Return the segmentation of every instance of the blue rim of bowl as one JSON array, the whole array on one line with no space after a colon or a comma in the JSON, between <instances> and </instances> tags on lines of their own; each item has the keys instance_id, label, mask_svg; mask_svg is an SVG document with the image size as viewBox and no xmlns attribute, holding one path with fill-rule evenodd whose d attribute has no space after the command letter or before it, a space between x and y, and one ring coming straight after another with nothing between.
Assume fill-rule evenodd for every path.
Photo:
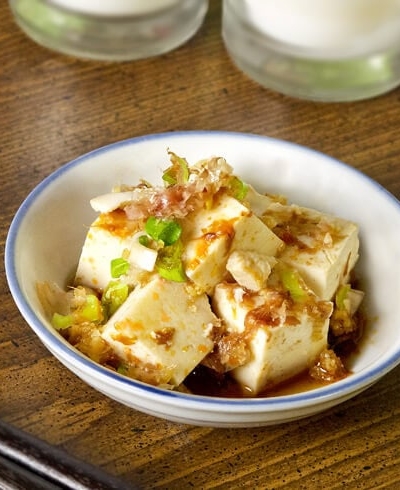
<instances>
[{"instance_id":1,"label":"blue rim of bowl","mask_svg":"<svg viewBox=\"0 0 400 490\"><path fill-rule=\"evenodd\" d=\"M195 130L158 133L121 140L93 150L74 159L51 173L32 190L21 204L11 223L5 244L5 267L8 284L14 300L22 316L47 347L59 352L60 357L77 363L81 369L88 369L95 372L97 378L106 378L126 388L132 388L151 397L160 397L164 400L169 398L172 404L176 399L185 404L198 405L204 410L224 407L236 409L240 408L242 413L256 409L292 410L293 406L302 407L317 403L321 403L356 392L367 388L400 363L400 350L395 351L386 361L377 364L373 369L367 369L360 373L352 374L344 379L323 387L299 393L274 397L256 398L229 398L194 395L155 387L120 375L96 363L73 348L56 332L52 331L41 322L25 298L18 281L14 259L14 249L20 225L34 200L54 181L73 168L98 155L112 151L123 146L129 146L157 139L197 137L257 139L274 145L312 154L333 166L342 166L346 171L354 173L384 195L387 200L400 209L400 202L381 185L357 169L316 150L288 141L251 133L220 131Z\"/></svg>"}]
</instances>

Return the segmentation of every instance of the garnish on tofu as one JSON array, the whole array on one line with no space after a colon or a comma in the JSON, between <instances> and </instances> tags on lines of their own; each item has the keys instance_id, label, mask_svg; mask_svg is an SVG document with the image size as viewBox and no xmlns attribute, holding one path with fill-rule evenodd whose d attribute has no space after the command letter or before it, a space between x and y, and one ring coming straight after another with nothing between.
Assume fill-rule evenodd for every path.
<instances>
[{"instance_id":1,"label":"garnish on tofu","mask_svg":"<svg viewBox=\"0 0 400 490\"><path fill-rule=\"evenodd\" d=\"M174 153L170 151L168 153L170 156L171 166L163 172L162 178L166 185L169 186L179 184L183 185L187 183L190 175L188 162Z\"/></svg>"},{"instance_id":2,"label":"garnish on tofu","mask_svg":"<svg viewBox=\"0 0 400 490\"><path fill-rule=\"evenodd\" d=\"M107 286L103 292L101 299L102 304L105 310L107 317L112 316L117 310L126 300L129 293L129 289L128 285L120 281L114 281L109 282Z\"/></svg>"},{"instance_id":3,"label":"garnish on tofu","mask_svg":"<svg viewBox=\"0 0 400 490\"><path fill-rule=\"evenodd\" d=\"M111 270L111 277L114 278L119 278L121 275L126 274L129 269L129 262L125 259L123 257L119 257L121 258L112 259L110 264Z\"/></svg>"},{"instance_id":4,"label":"garnish on tofu","mask_svg":"<svg viewBox=\"0 0 400 490\"><path fill-rule=\"evenodd\" d=\"M172 245L179 239L181 235L182 229L180 225L176 220L170 219L163 219L151 216L147 220L145 226L145 230L148 235L154 240L163 242L163 245L167 246Z\"/></svg>"},{"instance_id":5,"label":"garnish on tofu","mask_svg":"<svg viewBox=\"0 0 400 490\"><path fill-rule=\"evenodd\" d=\"M170 165L162 172L160 185L154 185L142 179L136 185L122 184L107 194L92 198L91 205L99 214L88 230L73 283L67 292L46 283L38 285L38 295L55 329L73 345L93 360L125 376L166 388L223 396L265 396L278 385L304 373L322 383L333 382L347 375L342 346L359 341L363 323L360 307L364 294L352 284L353 271L358 258L359 241L357 225L347 220L289 203L284 196L261 193L237 175L223 157L214 157L191 164L184 158L169 150ZM199 372L204 382L201 390L195 382ZM222 386L236 387L231 393Z\"/></svg>"}]
</instances>

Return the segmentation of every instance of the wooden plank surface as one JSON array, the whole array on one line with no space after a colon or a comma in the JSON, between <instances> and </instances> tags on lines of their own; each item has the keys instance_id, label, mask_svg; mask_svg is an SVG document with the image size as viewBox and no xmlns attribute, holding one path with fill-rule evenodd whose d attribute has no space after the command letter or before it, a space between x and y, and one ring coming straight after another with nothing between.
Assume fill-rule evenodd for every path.
<instances>
[{"instance_id":1,"label":"wooden plank surface","mask_svg":"<svg viewBox=\"0 0 400 490\"><path fill-rule=\"evenodd\" d=\"M396 90L382 97L357 103L329 104L300 101L263 89L236 69L227 56L220 34L221 19L220 2L211 0L209 13L199 33L184 46L161 57L134 62L108 63L82 61L52 52L33 43L15 26L5 1L0 5L0 179L0 242L2 255L9 225L14 214L29 191L51 172L74 157L103 145L134 136L167 131L201 129L251 132L289 140L329 154L363 171L399 198L400 194L400 91ZM139 413L108 399L87 386L56 361L42 345L20 316L8 290L2 259L0 265L0 419L88 463L141 488L246 488L285 489L340 488L353 489L400 488L400 412L399 367L361 395L325 413L297 422L257 429L215 429L184 426Z\"/></svg>"}]
</instances>

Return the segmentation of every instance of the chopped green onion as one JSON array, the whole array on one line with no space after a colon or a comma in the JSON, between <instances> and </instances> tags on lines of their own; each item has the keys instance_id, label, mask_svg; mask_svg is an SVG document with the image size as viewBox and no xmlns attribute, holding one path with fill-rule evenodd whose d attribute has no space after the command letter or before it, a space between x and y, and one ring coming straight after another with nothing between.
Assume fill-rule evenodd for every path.
<instances>
[{"instance_id":1,"label":"chopped green onion","mask_svg":"<svg viewBox=\"0 0 400 490\"><path fill-rule=\"evenodd\" d=\"M248 190L248 185L237 177L236 176L232 176L229 183L230 189L232 193L233 197L240 201L244 200L247 194Z\"/></svg>"},{"instance_id":2,"label":"chopped green onion","mask_svg":"<svg viewBox=\"0 0 400 490\"><path fill-rule=\"evenodd\" d=\"M181 226L178 222L174 220L157 218L152 216L147 219L145 226L145 230L148 235L153 239L157 241L161 240L166 246L174 244L180 237L182 230Z\"/></svg>"},{"instance_id":3,"label":"chopped green onion","mask_svg":"<svg viewBox=\"0 0 400 490\"><path fill-rule=\"evenodd\" d=\"M281 272L281 277L282 283L284 287L290 294L290 295L294 301L302 301L306 299L308 295L307 291L303 285L302 280L300 274L296 270L292 269L283 269Z\"/></svg>"},{"instance_id":4,"label":"chopped green onion","mask_svg":"<svg viewBox=\"0 0 400 490\"><path fill-rule=\"evenodd\" d=\"M129 294L129 290L128 285L123 283L119 281L110 281L103 293L101 302L107 310L108 316L110 316L116 312L120 306L124 303L127 298Z\"/></svg>"},{"instance_id":5,"label":"chopped green onion","mask_svg":"<svg viewBox=\"0 0 400 490\"><path fill-rule=\"evenodd\" d=\"M167 185L170 186L174 185L177 183L177 179L174 175L173 169L174 168L170 167L163 173L162 178Z\"/></svg>"},{"instance_id":6,"label":"chopped green onion","mask_svg":"<svg viewBox=\"0 0 400 490\"><path fill-rule=\"evenodd\" d=\"M67 315L63 315L58 313L54 313L51 320L53 327L57 330L66 329L74 324L78 324L86 322L101 322L104 318L102 305L99 299L93 294L87 294L84 300L84 303Z\"/></svg>"},{"instance_id":7,"label":"chopped green onion","mask_svg":"<svg viewBox=\"0 0 400 490\"><path fill-rule=\"evenodd\" d=\"M178 184L184 184L188 182L189 176L189 167L186 159L182 158L178 156L173 152L169 151L170 158L172 165L164 171L162 178L168 186Z\"/></svg>"},{"instance_id":8,"label":"chopped green onion","mask_svg":"<svg viewBox=\"0 0 400 490\"><path fill-rule=\"evenodd\" d=\"M111 277L116 278L118 278L128 272L130 266L129 262L125 259L121 257L122 258L118 258L111 260Z\"/></svg>"},{"instance_id":9,"label":"chopped green onion","mask_svg":"<svg viewBox=\"0 0 400 490\"><path fill-rule=\"evenodd\" d=\"M183 265L181 258L182 252L182 245L180 241L179 241L174 244L170 246L165 247L159 251L156 263L156 269L159 275L164 278L171 281L178 282L184 282L187 280Z\"/></svg>"},{"instance_id":10,"label":"chopped green onion","mask_svg":"<svg viewBox=\"0 0 400 490\"><path fill-rule=\"evenodd\" d=\"M97 297L92 294L87 294L85 304L77 310L78 318L84 321L95 322L101 321L103 318L101 303Z\"/></svg>"},{"instance_id":11,"label":"chopped green onion","mask_svg":"<svg viewBox=\"0 0 400 490\"><path fill-rule=\"evenodd\" d=\"M345 304L345 300L347 299L348 294L350 290L350 285L343 285L338 288L338 289L335 296L335 301L336 305L339 310L343 310L347 309Z\"/></svg>"},{"instance_id":12,"label":"chopped green onion","mask_svg":"<svg viewBox=\"0 0 400 490\"><path fill-rule=\"evenodd\" d=\"M149 247L150 243L149 237L146 235L140 235L138 239L139 244L146 247Z\"/></svg>"},{"instance_id":13,"label":"chopped green onion","mask_svg":"<svg viewBox=\"0 0 400 490\"><path fill-rule=\"evenodd\" d=\"M73 316L71 315L62 315L58 313L54 313L51 321L52 325L56 330L60 330L65 329L69 327L73 324Z\"/></svg>"},{"instance_id":14,"label":"chopped green onion","mask_svg":"<svg viewBox=\"0 0 400 490\"><path fill-rule=\"evenodd\" d=\"M126 364L121 364L117 367L117 371L119 374L126 375L127 375L128 371L128 366L124 365Z\"/></svg>"}]
</instances>

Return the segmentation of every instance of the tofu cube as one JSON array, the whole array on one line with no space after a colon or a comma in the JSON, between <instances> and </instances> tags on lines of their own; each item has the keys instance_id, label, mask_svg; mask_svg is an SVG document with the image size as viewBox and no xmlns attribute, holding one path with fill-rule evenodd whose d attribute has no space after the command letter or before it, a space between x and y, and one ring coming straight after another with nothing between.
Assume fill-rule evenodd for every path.
<instances>
[{"instance_id":1,"label":"tofu cube","mask_svg":"<svg viewBox=\"0 0 400 490\"><path fill-rule=\"evenodd\" d=\"M359 242L357 225L349 221L321 213L312 209L291 205L284 205L274 202L263 215L263 219L271 228L285 243L285 247L279 257L281 261L298 270L308 287L320 298L326 300L332 299L339 285L348 282L350 274L358 259Z\"/></svg>"},{"instance_id":2,"label":"tofu cube","mask_svg":"<svg viewBox=\"0 0 400 490\"><path fill-rule=\"evenodd\" d=\"M199 238L195 238L187 241L184 246L183 261L186 274L197 287L208 294L211 294L215 285L223 280L226 275L226 263L228 259L231 241L228 235L214 236L203 236Z\"/></svg>"},{"instance_id":3,"label":"tofu cube","mask_svg":"<svg viewBox=\"0 0 400 490\"><path fill-rule=\"evenodd\" d=\"M253 291L257 291L266 286L267 280L270 275L272 268L276 263L277 261L274 257L258 254L257 252L245 251L240 251L236 250L231 253L227 262L226 267L236 282L247 289Z\"/></svg>"},{"instance_id":4,"label":"tofu cube","mask_svg":"<svg viewBox=\"0 0 400 490\"><path fill-rule=\"evenodd\" d=\"M199 295L188 289L187 284L169 281L156 276L144 286L137 286L121 306L107 322L101 335L123 361L137 368L137 379L154 384L167 384L173 387L179 386L185 378L193 369L213 348L213 329L220 323L211 310L207 296L203 294ZM153 379L149 379L149 373L153 373Z\"/></svg>"},{"instance_id":5,"label":"tofu cube","mask_svg":"<svg viewBox=\"0 0 400 490\"><path fill-rule=\"evenodd\" d=\"M183 257L186 274L200 289L210 294L215 285L222 281L226 275L226 264L230 253L236 250L243 251L251 251L274 257L283 246L283 242L256 216L245 206L235 199L223 194L211 209L200 209L189 214L182 222L182 238L185 250Z\"/></svg>"},{"instance_id":6,"label":"tofu cube","mask_svg":"<svg viewBox=\"0 0 400 490\"><path fill-rule=\"evenodd\" d=\"M320 301L312 294L307 300L307 304L297 303L287 299L285 294L276 290L266 288L256 293L250 293L234 283L221 283L215 287L213 299L213 309L223 321L227 330L227 345L229 345L229 336L235 336L235 345L240 339L245 345L249 352L244 364L233 368L230 372L232 376L242 387L246 391L255 395L266 389L291 378L312 366L319 354L327 345L329 322L333 307L331 302Z\"/></svg>"},{"instance_id":7,"label":"tofu cube","mask_svg":"<svg viewBox=\"0 0 400 490\"><path fill-rule=\"evenodd\" d=\"M111 280L111 260L124 256L138 271L142 270L152 272L157 256L156 251L139 244L138 237L141 233L138 229L138 224L134 221L129 221L123 210L118 210L100 215L91 225L84 242L75 277L75 284L79 284L103 291ZM130 278L135 283L133 273Z\"/></svg>"}]
</instances>

